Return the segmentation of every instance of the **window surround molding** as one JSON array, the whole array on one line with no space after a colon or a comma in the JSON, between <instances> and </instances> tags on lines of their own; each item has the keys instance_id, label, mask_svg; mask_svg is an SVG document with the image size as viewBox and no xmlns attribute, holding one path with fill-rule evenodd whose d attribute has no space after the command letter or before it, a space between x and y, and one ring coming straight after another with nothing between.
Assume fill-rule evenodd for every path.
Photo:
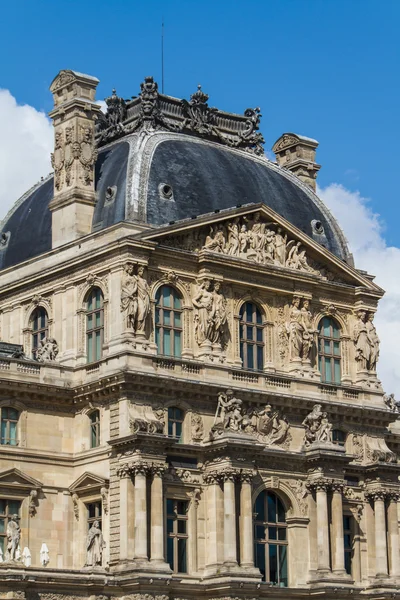
<instances>
[{"instance_id":1,"label":"window surround molding","mask_svg":"<svg viewBox=\"0 0 400 600\"><path fill-rule=\"evenodd\" d=\"M19 412L19 415L17 427L17 437L18 443L16 446L6 445L0 445L0 450L3 450L7 448L7 450L12 449L22 448L27 446L27 409L25 405L19 401L14 399L2 399L0 402L0 420L1 418L1 409L9 407L13 408Z\"/></svg>"},{"instance_id":2,"label":"window surround molding","mask_svg":"<svg viewBox=\"0 0 400 600\"><path fill-rule=\"evenodd\" d=\"M190 290L190 283L185 284L178 276L171 277L171 272L166 274L150 286L150 293L152 309L152 316L154 324L152 328L150 339L156 349L155 338L155 319L156 297L157 292L162 286L166 285L176 290L181 296L182 326L182 336L181 357L171 357L172 358L192 359L194 357L193 348L194 344L193 309Z\"/></svg>"},{"instance_id":3,"label":"window surround molding","mask_svg":"<svg viewBox=\"0 0 400 600\"><path fill-rule=\"evenodd\" d=\"M288 525L295 523L303 523L307 524L309 522L309 518L304 516L298 499L294 490L291 486L289 482L281 480L279 477L273 476L272 477L266 478L252 491L252 504L254 505L255 500L262 491L269 491L274 493L279 497L283 504L286 512ZM293 481L293 485L295 485L295 481Z\"/></svg>"},{"instance_id":4,"label":"window surround molding","mask_svg":"<svg viewBox=\"0 0 400 600\"><path fill-rule=\"evenodd\" d=\"M0 497L9 500L17 500L21 501L21 528L23 529L28 527L29 518L33 518L36 514L41 496L41 492L43 484L39 481L16 468L11 468L4 471L0 472Z\"/></svg>"},{"instance_id":5,"label":"window surround molding","mask_svg":"<svg viewBox=\"0 0 400 600\"><path fill-rule=\"evenodd\" d=\"M86 539L87 533L87 510L86 505L90 503L100 502L102 509L102 530L106 539L109 539L109 521L106 517L109 511L109 480L90 472L85 472L68 488L71 496L71 509L74 515L73 524L74 533L78 539ZM74 564L74 568L81 569L86 560L86 552L83 544L81 544L77 553L73 556ZM106 555L110 551L106 547ZM106 565L107 559L107 555L104 558Z\"/></svg>"},{"instance_id":6,"label":"window surround molding","mask_svg":"<svg viewBox=\"0 0 400 600\"><path fill-rule=\"evenodd\" d=\"M193 573L197 570L197 564L198 560L197 553L197 546L196 542L197 538L197 507L196 502L192 500L194 498L192 489L188 490L188 489L183 490L181 486L167 485L165 489L163 505L164 519L164 556L167 557L167 529L166 525L167 521L167 504L166 500L169 499L188 502L188 520L187 531L189 543L187 545L186 554L187 552L187 573L179 575L187 576Z\"/></svg>"},{"instance_id":7,"label":"window surround molding","mask_svg":"<svg viewBox=\"0 0 400 600\"><path fill-rule=\"evenodd\" d=\"M103 320L104 324L103 343L103 349L104 353L102 358L105 358L108 349L109 333L109 305L108 284L106 279L90 273L87 277L85 282L78 287L77 294L77 306L78 328L78 333L77 356L78 364L87 364L86 355L86 299L89 293L92 289L97 287L101 290L103 297Z\"/></svg>"},{"instance_id":8,"label":"window surround molding","mask_svg":"<svg viewBox=\"0 0 400 600\"><path fill-rule=\"evenodd\" d=\"M168 431L168 409L174 407L182 410L184 414L183 418L182 429L182 439L181 443L184 444L192 443L191 438L191 415L195 412L190 404L180 399L178 400L171 399L167 401L163 404L164 414L165 428L164 430L167 435Z\"/></svg>"},{"instance_id":9,"label":"window surround molding","mask_svg":"<svg viewBox=\"0 0 400 600\"><path fill-rule=\"evenodd\" d=\"M45 298L41 296L35 295L25 307L23 335L23 345L25 354L30 357L32 354L32 317L35 310L39 308L43 308L47 314L48 337L54 337L53 333L54 319L53 320L52 302L50 298Z\"/></svg>"},{"instance_id":10,"label":"window surround molding","mask_svg":"<svg viewBox=\"0 0 400 600\"><path fill-rule=\"evenodd\" d=\"M341 384L352 384L352 379L350 371L350 348L352 349L350 330L349 325L343 314L336 310L335 311L324 309L320 310L314 314L313 322L313 326L316 331L319 331L318 327L321 321L324 317L332 319L336 321L340 328L340 339L339 337L341 352Z\"/></svg>"},{"instance_id":11,"label":"window surround molding","mask_svg":"<svg viewBox=\"0 0 400 600\"><path fill-rule=\"evenodd\" d=\"M84 431L82 438L82 442L86 442L87 447L83 451L95 451L101 448L104 450L104 445L101 441L104 439L103 432L104 406L97 402L94 402L82 409L79 414L84 418L85 422L83 423ZM90 445L90 416L94 411L98 411L100 419L100 445L92 448Z\"/></svg>"},{"instance_id":12,"label":"window surround molding","mask_svg":"<svg viewBox=\"0 0 400 600\"><path fill-rule=\"evenodd\" d=\"M264 330L264 364L263 371L275 372L273 347L274 341L274 323L271 312L271 308L266 301L256 294L248 292L238 299L234 305L232 329L234 333L233 338L234 346L233 350L234 354L234 364L242 368L242 362L240 356L240 337L239 333L240 313L242 306L248 302L256 305L259 309L262 315L262 321L261 325Z\"/></svg>"}]
</instances>

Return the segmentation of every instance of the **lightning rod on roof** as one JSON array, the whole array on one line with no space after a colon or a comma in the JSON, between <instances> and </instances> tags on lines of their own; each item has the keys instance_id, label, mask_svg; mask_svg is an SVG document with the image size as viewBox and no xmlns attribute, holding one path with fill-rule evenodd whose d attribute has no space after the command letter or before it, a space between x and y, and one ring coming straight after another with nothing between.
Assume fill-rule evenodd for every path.
<instances>
[{"instance_id":1,"label":"lightning rod on roof","mask_svg":"<svg viewBox=\"0 0 400 600\"><path fill-rule=\"evenodd\" d=\"M161 45L161 59L162 83L161 87L162 89L162 93L164 93L164 17L162 17L162 26Z\"/></svg>"}]
</instances>

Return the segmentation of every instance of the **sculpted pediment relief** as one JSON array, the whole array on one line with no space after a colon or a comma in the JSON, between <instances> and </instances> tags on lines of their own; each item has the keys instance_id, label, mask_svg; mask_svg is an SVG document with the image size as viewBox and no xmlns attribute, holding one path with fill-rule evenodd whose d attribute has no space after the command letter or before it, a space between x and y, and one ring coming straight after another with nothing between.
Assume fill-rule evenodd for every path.
<instances>
[{"instance_id":1,"label":"sculpted pediment relief","mask_svg":"<svg viewBox=\"0 0 400 600\"><path fill-rule=\"evenodd\" d=\"M12 468L7 470L0 473L0 487L13 488L23 490L27 490L37 489L42 487L42 483L39 481L27 475L16 468Z\"/></svg>"},{"instance_id":2,"label":"sculpted pediment relief","mask_svg":"<svg viewBox=\"0 0 400 600\"><path fill-rule=\"evenodd\" d=\"M224 215L199 217L196 224L182 222L181 226L177 223L158 232L144 235L145 239L156 241L161 245L196 253L207 252L236 261L244 261L289 272L301 272L326 280L366 287L377 291L381 289L359 273L265 205L261 204L248 209L224 211Z\"/></svg>"}]
</instances>

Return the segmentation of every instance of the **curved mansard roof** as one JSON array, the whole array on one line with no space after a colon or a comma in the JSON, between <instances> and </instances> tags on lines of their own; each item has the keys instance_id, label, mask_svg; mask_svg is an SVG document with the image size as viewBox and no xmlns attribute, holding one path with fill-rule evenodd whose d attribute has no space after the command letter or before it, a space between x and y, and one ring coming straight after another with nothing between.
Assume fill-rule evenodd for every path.
<instances>
[{"instance_id":1,"label":"curved mansard roof","mask_svg":"<svg viewBox=\"0 0 400 600\"><path fill-rule=\"evenodd\" d=\"M245 111L245 116L231 115L210 109L206 101L202 105L212 116L214 126L199 126L185 118L185 102L157 94L157 101L164 112L158 111L156 119L140 118L140 97L126 103L113 94L107 101L110 111L98 128L97 141L100 147L96 165L95 184L97 201L92 222L92 231L97 231L122 221L140 222L153 227L214 211L251 203L264 203L343 260L349 260L349 253L345 239L337 223L325 206L313 192L293 174L271 162L262 155L262 136L258 133L259 109ZM0 268L10 267L51 249L51 215L48 206L53 194L53 176L49 177L29 191L15 204L2 223L2 232L7 234L7 243L0 247ZM108 121L117 101L123 104L123 114L119 123ZM186 105L187 111L197 94L209 99L199 90ZM323 230L314 226L316 220L322 224Z\"/></svg>"}]
</instances>

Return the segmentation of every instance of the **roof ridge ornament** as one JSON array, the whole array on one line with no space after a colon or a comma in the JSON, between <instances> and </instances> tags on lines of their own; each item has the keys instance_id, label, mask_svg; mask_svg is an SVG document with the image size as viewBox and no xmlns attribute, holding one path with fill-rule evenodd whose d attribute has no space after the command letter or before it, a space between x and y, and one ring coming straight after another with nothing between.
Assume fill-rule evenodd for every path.
<instances>
[{"instance_id":1,"label":"roof ridge ornament","mask_svg":"<svg viewBox=\"0 0 400 600\"><path fill-rule=\"evenodd\" d=\"M190 97L189 101L185 99L180 100L159 93L158 85L151 76L147 76L140 86L141 92L138 96L126 101L116 95L115 89L110 97L106 98L107 114L99 119L97 129L97 137L98 145L103 145L123 136L142 129L149 130L155 130L159 129L181 133L189 133L236 148L242 149L261 156L264 152L263 146L264 140L262 134L258 132L261 116L260 108L246 108L244 116L220 111L216 108L208 105L209 95L203 91L201 84L198 84L197 89Z\"/></svg>"}]
</instances>

